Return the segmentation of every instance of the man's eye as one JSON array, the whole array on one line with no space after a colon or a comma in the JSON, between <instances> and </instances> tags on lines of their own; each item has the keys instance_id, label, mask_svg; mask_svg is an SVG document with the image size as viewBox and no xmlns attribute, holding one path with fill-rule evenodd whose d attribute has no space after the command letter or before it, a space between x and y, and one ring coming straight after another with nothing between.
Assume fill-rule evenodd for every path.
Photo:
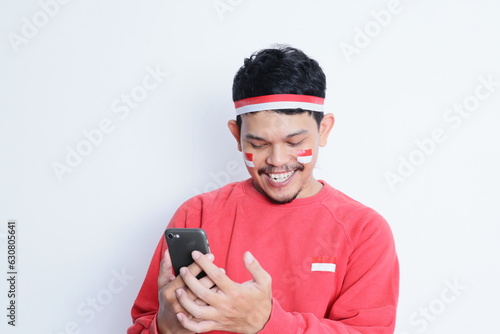
<instances>
[{"instance_id":1,"label":"man's eye","mask_svg":"<svg viewBox=\"0 0 500 334\"><path fill-rule=\"evenodd\" d=\"M266 144L257 145L253 143L250 143L251 146L255 149L257 149L262 148L266 146Z\"/></svg>"},{"instance_id":2,"label":"man's eye","mask_svg":"<svg viewBox=\"0 0 500 334\"><path fill-rule=\"evenodd\" d=\"M294 147L298 146L302 144L304 140L302 140L298 142L289 142L288 144L293 147Z\"/></svg>"}]
</instances>

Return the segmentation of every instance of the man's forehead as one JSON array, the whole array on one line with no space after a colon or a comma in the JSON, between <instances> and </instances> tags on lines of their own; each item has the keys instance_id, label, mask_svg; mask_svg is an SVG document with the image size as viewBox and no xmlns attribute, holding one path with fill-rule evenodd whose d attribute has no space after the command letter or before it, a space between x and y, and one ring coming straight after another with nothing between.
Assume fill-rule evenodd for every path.
<instances>
[{"instance_id":1,"label":"man's forehead","mask_svg":"<svg viewBox=\"0 0 500 334\"><path fill-rule=\"evenodd\" d=\"M257 137L264 138L275 136L286 138L288 138L303 134L307 134L311 129L316 128L316 123L313 117L306 112L298 114L286 114L268 110L244 115L242 115L242 135L249 139L252 138L256 139Z\"/></svg>"},{"instance_id":2,"label":"man's forehead","mask_svg":"<svg viewBox=\"0 0 500 334\"><path fill-rule=\"evenodd\" d=\"M311 113L306 112L300 113L289 114L272 110L265 110L263 111L254 112L241 115L242 121L242 125L246 123L249 125L258 124L277 127L284 127L289 126L295 123L308 123L311 121L315 122L314 118Z\"/></svg>"}]
</instances>

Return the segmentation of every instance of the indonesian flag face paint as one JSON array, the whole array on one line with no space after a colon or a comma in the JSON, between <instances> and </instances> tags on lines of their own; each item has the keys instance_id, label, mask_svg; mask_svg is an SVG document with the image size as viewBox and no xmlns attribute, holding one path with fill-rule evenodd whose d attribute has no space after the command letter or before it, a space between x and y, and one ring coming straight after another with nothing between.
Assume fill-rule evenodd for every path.
<instances>
[{"instance_id":1,"label":"indonesian flag face paint","mask_svg":"<svg viewBox=\"0 0 500 334\"><path fill-rule=\"evenodd\" d=\"M244 152L246 153L244 153L244 158L245 162L248 167L255 167L254 163L253 162L253 154L249 153Z\"/></svg>"},{"instance_id":2,"label":"indonesian flag face paint","mask_svg":"<svg viewBox=\"0 0 500 334\"><path fill-rule=\"evenodd\" d=\"M312 160L312 149L307 149L305 150L301 150L297 151L297 160L298 162L303 164L310 163Z\"/></svg>"}]
</instances>

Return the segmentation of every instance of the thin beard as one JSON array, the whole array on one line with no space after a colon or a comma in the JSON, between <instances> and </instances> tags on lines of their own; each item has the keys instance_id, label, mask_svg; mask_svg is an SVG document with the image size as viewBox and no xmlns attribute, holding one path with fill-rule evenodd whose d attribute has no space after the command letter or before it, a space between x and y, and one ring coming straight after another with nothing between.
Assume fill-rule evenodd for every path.
<instances>
[{"instance_id":1,"label":"thin beard","mask_svg":"<svg viewBox=\"0 0 500 334\"><path fill-rule=\"evenodd\" d=\"M296 199L299 194L301 190L301 188L295 195L287 199L283 200L277 200L271 197L266 193L265 194L268 198L273 204L281 205L290 203L291 202Z\"/></svg>"},{"instance_id":2,"label":"thin beard","mask_svg":"<svg viewBox=\"0 0 500 334\"><path fill-rule=\"evenodd\" d=\"M293 196L284 200L277 200L271 197L265 192L254 182L253 181L254 186L258 191L259 192L263 194L274 204L280 205L289 203L296 199L301 191L302 191L302 188L299 189L297 193Z\"/></svg>"}]
</instances>

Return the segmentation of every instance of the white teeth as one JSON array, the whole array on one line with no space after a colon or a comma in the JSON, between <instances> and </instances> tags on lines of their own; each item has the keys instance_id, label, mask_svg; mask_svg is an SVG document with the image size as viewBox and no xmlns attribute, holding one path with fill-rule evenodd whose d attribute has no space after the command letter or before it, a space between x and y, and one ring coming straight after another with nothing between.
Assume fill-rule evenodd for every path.
<instances>
[{"instance_id":1,"label":"white teeth","mask_svg":"<svg viewBox=\"0 0 500 334\"><path fill-rule=\"evenodd\" d=\"M289 178L291 177L294 172L295 171L291 171L286 173L272 174L268 174L270 178L270 180L277 183L284 182Z\"/></svg>"}]
</instances>

